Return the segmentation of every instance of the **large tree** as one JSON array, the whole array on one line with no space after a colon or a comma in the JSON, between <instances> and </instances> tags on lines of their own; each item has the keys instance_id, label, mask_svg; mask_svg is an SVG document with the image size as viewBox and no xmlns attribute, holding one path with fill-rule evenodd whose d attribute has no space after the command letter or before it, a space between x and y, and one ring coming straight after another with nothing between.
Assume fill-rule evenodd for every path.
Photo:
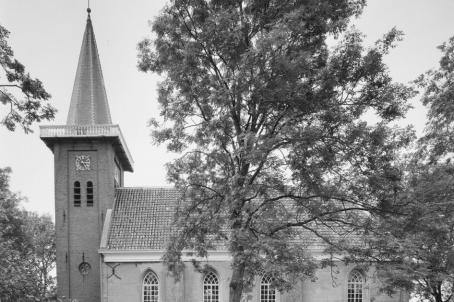
<instances>
[{"instance_id":1,"label":"large tree","mask_svg":"<svg viewBox=\"0 0 454 302\"><path fill-rule=\"evenodd\" d=\"M53 119L56 111L48 102L50 95L44 88L42 83L39 79L33 78L25 70L24 65L14 58L14 54L12 49L8 44L7 40L10 32L0 24L0 65L3 72L0 73L0 102L5 108L6 113L1 119L0 123L9 130L14 131L19 124L26 133L31 132L31 125L35 122L39 122L42 120L49 120Z\"/></svg>"},{"instance_id":2,"label":"large tree","mask_svg":"<svg viewBox=\"0 0 454 302\"><path fill-rule=\"evenodd\" d=\"M19 205L22 198L9 190L9 176L11 172L10 168L0 169L0 301L45 301L54 282L51 272L55 266L55 235L54 226L49 216L42 216L20 209Z\"/></svg>"},{"instance_id":3,"label":"large tree","mask_svg":"<svg viewBox=\"0 0 454 302\"><path fill-rule=\"evenodd\" d=\"M366 1L295 0L291 1L269 0L172 0L152 23L155 39L142 41L139 45L139 69L155 72L165 76L159 87L162 122L152 121L154 139L158 143L165 143L170 151L183 153L181 157L168 164L168 178L186 195L175 220L178 233L169 245L165 258L173 269L179 270L182 249L194 249L200 257L222 240L233 256L229 301L238 301L259 272L273 273L275 287L288 290L298 279L312 277L316 264L307 252L304 241L294 241L295 237L307 231L331 243L325 232L319 231L324 227L340 232L353 229L363 229L369 225L371 216L387 211L391 205L387 202L396 189L388 179L400 178L399 172L393 165L397 150L412 140L410 131L393 131L387 124L405 114L406 102L414 93L410 88L392 81L382 58L402 35L394 28L372 47L364 49L360 32L346 29L350 18L361 13ZM368 125L363 119L365 112L374 112L380 121L375 125ZM335 40L336 46L328 47L327 39Z\"/></svg>"},{"instance_id":4,"label":"large tree","mask_svg":"<svg viewBox=\"0 0 454 302\"><path fill-rule=\"evenodd\" d=\"M439 68L431 70L419 77L416 82L423 91L422 100L428 111L426 128L415 149L414 153L408 158L405 176L400 179L400 190L396 197L401 206L396 215L388 215L376 221L375 228L368 240L370 244L366 249L352 249L351 254L355 260L370 261L378 264L380 274L386 282L385 290L392 292L397 288L403 288L416 294L422 299L438 302L453 301L454 285L454 167L453 163L454 123L454 37L439 47L442 52Z\"/></svg>"},{"instance_id":5,"label":"large tree","mask_svg":"<svg viewBox=\"0 0 454 302\"><path fill-rule=\"evenodd\" d=\"M374 236L370 238L365 258L360 257L355 260L371 261L377 265L379 275L384 282L383 290L391 294L397 289L403 289L414 294L420 301L448 302L453 300L454 286L454 164L447 163L434 165L430 164L413 165L408 177L406 187L399 197L402 206L399 210L399 215L389 215L376 224Z\"/></svg>"}]
</instances>

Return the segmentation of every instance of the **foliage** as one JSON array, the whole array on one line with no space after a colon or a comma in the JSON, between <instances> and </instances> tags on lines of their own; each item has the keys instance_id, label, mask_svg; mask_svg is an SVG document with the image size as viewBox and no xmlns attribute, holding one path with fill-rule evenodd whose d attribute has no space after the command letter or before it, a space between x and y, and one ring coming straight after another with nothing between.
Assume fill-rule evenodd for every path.
<instances>
[{"instance_id":1,"label":"foliage","mask_svg":"<svg viewBox=\"0 0 454 302\"><path fill-rule=\"evenodd\" d=\"M454 168L452 161L452 144L454 136L454 109L453 105L454 89L454 37L438 48L443 52L439 69L430 71L419 77L416 83L424 90L422 101L428 108L428 120L424 135L419 140L415 151L406 161L405 176L398 180L400 189L396 197L397 203L401 205L394 215L388 215L377 220L374 229L368 236L369 245L364 248L352 249L350 260L359 261L371 261L378 264L379 274L385 282L384 290L391 294L398 288L412 292L421 300L440 302L452 301L454 278Z\"/></svg>"},{"instance_id":2,"label":"foliage","mask_svg":"<svg viewBox=\"0 0 454 302\"><path fill-rule=\"evenodd\" d=\"M40 298L44 299L48 293L50 288L54 283L54 277L50 274L55 267L56 259L56 249L54 224L49 216L41 216L35 213L25 212L24 214L25 232L28 237L28 251L27 260L29 261L28 268L33 270L33 274L39 276L39 282L37 285L40 289Z\"/></svg>"},{"instance_id":3,"label":"foliage","mask_svg":"<svg viewBox=\"0 0 454 302\"><path fill-rule=\"evenodd\" d=\"M230 301L238 301L259 272L272 272L278 289L289 289L297 279L313 278L316 264L307 252L306 240L294 241L299 236L317 236L330 243L334 243L326 233L335 229L342 234L368 227L372 216L389 211L393 205L388 202L398 189L389 180L399 179L400 173L393 165L399 149L406 146L414 137L410 130L394 130L387 124L405 114L408 99L414 95L413 89L393 82L382 59L402 35L394 28L372 47L364 49L360 32L347 29L349 19L361 13L365 1L277 1L173 0L153 23L154 40L144 40L139 45L139 69L155 72L165 76L159 88L162 122L152 121L154 139L158 143L165 143L170 151L183 152L181 157L168 164L168 179L185 193L185 202L181 204L176 220L179 233L168 247L166 260L175 272L181 267L180 258L182 249L194 249L199 256L204 256L222 240L233 256ZM374 111L381 121L371 127L362 118L367 111ZM326 43L327 37L342 37L332 50Z\"/></svg>"},{"instance_id":4,"label":"foliage","mask_svg":"<svg viewBox=\"0 0 454 302\"><path fill-rule=\"evenodd\" d=\"M424 91L422 99L423 104L428 107L428 119L424 135L419 141L420 147L414 159L419 166L423 166L424 174L419 178L419 183L412 184L411 188L418 186L415 191L421 193L412 201L422 209L419 211L421 218L416 228L417 236L414 243L415 247L409 250L416 252L424 258L418 260L416 265L409 266L413 269L414 274L404 275L406 280L415 283L414 288L420 296L438 302L452 301L454 282L454 251L453 247L454 217L454 167L452 161L453 157L454 125L454 37L451 37L448 41L438 47L442 53L438 69L431 70L419 77L416 82Z\"/></svg>"},{"instance_id":5,"label":"foliage","mask_svg":"<svg viewBox=\"0 0 454 302\"><path fill-rule=\"evenodd\" d=\"M25 72L25 67L18 60L14 58L14 54L7 42L9 31L0 25L0 65L2 68L7 82L0 82L0 103L8 107L7 111L10 111L1 119L1 124L5 126L9 131L14 131L17 125L20 125L26 133L31 132L31 125L35 122L39 122L42 120L52 120L57 110L46 101L52 96L44 89L42 82L38 79L33 79L30 74Z\"/></svg>"},{"instance_id":6,"label":"foliage","mask_svg":"<svg viewBox=\"0 0 454 302\"><path fill-rule=\"evenodd\" d=\"M424 94L422 100L423 104L428 107L428 122L426 126L426 132L420 143L425 147L421 150L430 155L430 161L436 161L439 159L445 159L445 155L452 157L452 152L454 152L454 81L454 37L451 37L448 42L437 47L441 50L442 54L438 69L429 71L425 74L420 76L416 82L420 88L424 89Z\"/></svg>"},{"instance_id":7,"label":"foliage","mask_svg":"<svg viewBox=\"0 0 454 302\"><path fill-rule=\"evenodd\" d=\"M8 168L0 169L0 299L7 301L44 301L54 281L50 273L55 268L55 229L49 216L40 216L35 213L28 212L19 208L19 204L22 198L16 194L12 193L9 188L9 176L12 171Z\"/></svg>"},{"instance_id":8,"label":"foliage","mask_svg":"<svg viewBox=\"0 0 454 302\"><path fill-rule=\"evenodd\" d=\"M413 163L406 181L405 189L399 196L401 206L397 215L389 215L376 223L373 235L369 234L367 247L362 249L354 249L350 251L350 260L365 262L371 261L377 265L379 276L384 282L383 290L390 294L394 293L398 289L403 289L414 294L421 300L440 302L452 301L454 276L454 165L449 163L433 165Z\"/></svg>"}]
</instances>

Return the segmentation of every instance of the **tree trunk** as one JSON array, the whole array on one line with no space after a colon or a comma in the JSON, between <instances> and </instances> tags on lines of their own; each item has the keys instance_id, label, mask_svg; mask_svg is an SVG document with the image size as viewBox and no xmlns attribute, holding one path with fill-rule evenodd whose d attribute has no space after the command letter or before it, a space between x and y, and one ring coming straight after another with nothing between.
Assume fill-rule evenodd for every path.
<instances>
[{"instance_id":1,"label":"tree trunk","mask_svg":"<svg viewBox=\"0 0 454 302\"><path fill-rule=\"evenodd\" d=\"M238 264L236 265L234 264L239 262L235 260L236 256L235 255L233 261L234 265L232 266L233 271L232 272L232 277L230 283L230 285L229 302L240 302L241 300L242 295L243 291L244 271L244 264Z\"/></svg>"},{"instance_id":2,"label":"tree trunk","mask_svg":"<svg viewBox=\"0 0 454 302\"><path fill-rule=\"evenodd\" d=\"M435 302L443 302L441 288L441 283L440 283L436 285L438 286L432 288L432 295L435 299Z\"/></svg>"},{"instance_id":3,"label":"tree trunk","mask_svg":"<svg viewBox=\"0 0 454 302\"><path fill-rule=\"evenodd\" d=\"M245 267L243 255L244 250L242 245L238 242L237 233L241 228L242 224L242 215L241 208L236 208L232 213L230 219L233 221L232 228L235 232L231 239L231 251L233 256L232 269L232 277L230 283L230 289L229 302L240 302L242 296L244 285L244 279ZM240 169L244 171L239 178L237 184L238 188L242 187L244 183L244 177L247 173L247 168L244 166Z\"/></svg>"}]
</instances>

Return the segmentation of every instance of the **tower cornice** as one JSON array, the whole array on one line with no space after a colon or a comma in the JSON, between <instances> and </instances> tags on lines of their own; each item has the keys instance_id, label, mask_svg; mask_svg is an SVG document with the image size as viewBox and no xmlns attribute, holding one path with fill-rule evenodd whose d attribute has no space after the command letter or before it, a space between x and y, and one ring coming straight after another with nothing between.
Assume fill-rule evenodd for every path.
<instances>
[{"instance_id":1,"label":"tower cornice","mask_svg":"<svg viewBox=\"0 0 454 302\"><path fill-rule=\"evenodd\" d=\"M125 141L120 128L119 125L109 124L99 124L95 125L68 125L46 126L40 126L40 137L52 151L53 145L58 142L69 141L104 140L112 140L114 148L125 171L133 172L133 160Z\"/></svg>"},{"instance_id":2,"label":"tower cornice","mask_svg":"<svg viewBox=\"0 0 454 302\"><path fill-rule=\"evenodd\" d=\"M67 141L78 142L98 140L108 140L112 141L113 146L124 170L131 172L133 171L133 161L119 126L112 123L100 62L90 14L91 10L88 7L87 12L88 14L77 68L67 121L66 125L50 126L40 126L40 138L45 142L47 146L53 150L54 144Z\"/></svg>"}]
</instances>

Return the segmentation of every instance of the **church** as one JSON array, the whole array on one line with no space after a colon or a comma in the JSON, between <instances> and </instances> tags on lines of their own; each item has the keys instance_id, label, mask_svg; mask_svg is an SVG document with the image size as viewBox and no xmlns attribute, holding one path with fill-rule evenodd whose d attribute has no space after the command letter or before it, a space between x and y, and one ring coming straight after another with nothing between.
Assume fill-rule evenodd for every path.
<instances>
[{"instance_id":1,"label":"church","mask_svg":"<svg viewBox=\"0 0 454 302\"><path fill-rule=\"evenodd\" d=\"M202 274L191 265L191 253L183 254L183 260L187 263L181 277L177 282L161 260L171 233L173 216L181 194L174 188L162 188L124 187L124 172L133 172L133 160L119 126L112 122L89 8L66 125L40 126L40 137L54 154L55 192L55 208L58 297L64 301L95 302L228 302L231 257L227 250L213 250L201 261L211 267L210 271ZM317 281L297 282L290 292L280 292L271 286L271 277L267 275L257 276L254 287L242 300L249 302L402 302L409 300L408 294L403 292L392 297L379 292L380 282L373 269L365 270L352 264L347 265L339 261L334 276L329 268L317 270ZM323 256L324 245L314 240L309 246L311 253L316 259Z\"/></svg>"}]
</instances>

